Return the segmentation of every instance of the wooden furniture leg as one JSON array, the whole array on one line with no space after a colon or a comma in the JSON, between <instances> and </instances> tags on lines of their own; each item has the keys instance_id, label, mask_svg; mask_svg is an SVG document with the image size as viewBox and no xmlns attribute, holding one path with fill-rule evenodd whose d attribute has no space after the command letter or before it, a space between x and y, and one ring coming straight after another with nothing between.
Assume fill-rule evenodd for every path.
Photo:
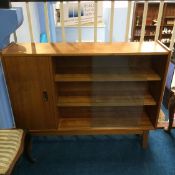
<instances>
[{"instance_id":1,"label":"wooden furniture leg","mask_svg":"<svg viewBox=\"0 0 175 175\"><path fill-rule=\"evenodd\" d=\"M147 148L148 142L148 137L149 131L143 131L142 138L142 146L145 150Z\"/></svg>"},{"instance_id":2,"label":"wooden furniture leg","mask_svg":"<svg viewBox=\"0 0 175 175\"><path fill-rule=\"evenodd\" d=\"M32 138L30 133L28 132L26 132L25 145L24 154L28 161L32 163L35 163L36 161L32 156Z\"/></svg>"},{"instance_id":3,"label":"wooden furniture leg","mask_svg":"<svg viewBox=\"0 0 175 175\"><path fill-rule=\"evenodd\" d=\"M165 128L165 130L167 133L171 133L170 132L172 128L174 118L175 108L175 94L173 94L170 98L168 107L169 113L169 124L167 128Z\"/></svg>"}]
</instances>

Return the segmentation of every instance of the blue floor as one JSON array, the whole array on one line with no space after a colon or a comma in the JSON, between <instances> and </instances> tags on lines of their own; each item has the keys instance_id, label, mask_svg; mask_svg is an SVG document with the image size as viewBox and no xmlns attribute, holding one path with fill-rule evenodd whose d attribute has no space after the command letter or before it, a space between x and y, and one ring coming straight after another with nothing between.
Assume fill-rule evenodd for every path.
<instances>
[{"instance_id":1,"label":"blue floor","mask_svg":"<svg viewBox=\"0 0 175 175\"><path fill-rule=\"evenodd\" d=\"M149 137L149 145L147 149L143 150L140 145L138 136L133 135L127 136L89 136L55 137L39 137L33 139L33 155L37 158L37 162L35 164L31 164L23 158L19 161L14 171L14 175L175 175L175 129L171 135L165 134L163 130L158 130L156 131L151 131Z\"/></svg>"}]
</instances>

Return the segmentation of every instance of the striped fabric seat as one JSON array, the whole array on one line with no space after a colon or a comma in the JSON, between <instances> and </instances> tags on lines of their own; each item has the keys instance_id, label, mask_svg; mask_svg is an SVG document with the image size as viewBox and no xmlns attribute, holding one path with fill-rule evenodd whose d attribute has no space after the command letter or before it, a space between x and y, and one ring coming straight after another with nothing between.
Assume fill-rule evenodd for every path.
<instances>
[{"instance_id":1,"label":"striped fabric seat","mask_svg":"<svg viewBox=\"0 0 175 175\"><path fill-rule=\"evenodd\" d=\"M9 171L10 167L14 164L15 159L18 154L21 147L22 140L23 136L23 130L17 129L5 130L1 130L0 128L0 175L5 174Z\"/></svg>"}]
</instances>

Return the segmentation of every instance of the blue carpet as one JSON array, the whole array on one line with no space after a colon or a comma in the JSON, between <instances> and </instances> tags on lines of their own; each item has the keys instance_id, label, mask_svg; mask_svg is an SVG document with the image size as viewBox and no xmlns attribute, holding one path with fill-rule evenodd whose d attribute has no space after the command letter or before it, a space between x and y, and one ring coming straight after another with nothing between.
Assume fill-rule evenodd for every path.
<instances>
[{"instance_id":1,"label":"blue carpet","mask_svg":"<svg viewBox=\"0 0 175 175\"><path fill-rule=\"evenodd\" d=\"M163 130L159 130L155 131L151 131L149 137L149 147L145 150L142 149L139 143L139 137L134 135L126 136L87 136L57 137L37 137L33 138L33 155L37 158L37 162L35 164L31 164L23 158L19 161L14 171L14 175L175 175L175 129L171 135L165 134Z\"/></svg>"}]
</instances>

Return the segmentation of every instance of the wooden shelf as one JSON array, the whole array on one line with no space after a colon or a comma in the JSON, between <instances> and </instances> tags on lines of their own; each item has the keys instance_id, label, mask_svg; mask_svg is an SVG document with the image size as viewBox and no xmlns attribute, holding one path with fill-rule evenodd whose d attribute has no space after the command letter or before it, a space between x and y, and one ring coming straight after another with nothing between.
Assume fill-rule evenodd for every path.
<instances>
[{"instance_id":1,"label":"wooden shelf","mask_svg":"<svg viewBox=\"0 0 175 175\"><path fill-rule=\"evenodd\" d=\"M166 27L173 27L175 25L172 25L168 24L170 25L166 24L161 26Z\"/></svg>"},{"instance_id":2,"label":"wooden shelf","mask_svg":"<svg viewBox=\"0 0 175 175\"><path fill-rule=\"evenodd\" d=\"M161 80L160 76L155 72L152 70L143 70L139 69L139 70L124 72L125 73L107 74L98 74L94 75L86 74L56 74L55 77L55 82L75 82L77 81L84 82L97 81L95 82L112 81L157 81Z\"/></svg>"},{"instance_id":3,"label":"wooden shelf","mask_svg":"<svg viewBox=\"0 0 175 175\"><path fill-rule=\"evenodd\" d=\"M85 131L93 131L100 129L100 130L104 128L104 130L113 130L111 129L118 130L132 130L136 129L140 130L141 129L143 130L154 129L154 128L148 116L145 112L143 112L139 115L141 116L138 116L134 113L125 114L119 117L117 113L116 116L115 116L107 118L100 117L100 116L96 118L60 118L59 123L58 130L68 131L69 130L80 131L78 130Z\"/></svg>"},{"instance_id":4,"label":"wooden shelf","mask_svg":"<svg viewBox=\"0 0 175 175\"><path fill-rule=\"evenodd\" d=\"M169 18L174 19L175 17L175 16L165 16L165 18Z\"/></svg>"},{"instance_id":5,"label":"wooden shelf","mask_svg":"<svg viewBox=\"0 0 175 175\"><path fill-rule=\"evenodd\" d=\"M144 37L154 37L156 35L154 34L152 35L144 35ZM140 35L134 35L134 37L140 37Z\"/></svg>"},{"instance_id":6,"label":"wooden shelf","mask_svg":"<svg viewBox=\"0 0 175 175\"><path fill-rule=\"evenodd\" d=\"M162 33L162 35L172 35L172 33Z\"/></svg>"},{"instance_id":7,"label":"wooden shelf","mask_svg":"<svg viewBox=\"0 0 175 175\"><path fill-rule=\"evenodd\" d=\"M96 107L111 106L113 107L118 106L147 106L156 105L156 103L152 96L150 94L140 95L132 95L132 94L129 96L109 96L97 97L79 96L60 96L58 99L57 107L75 107L77 106L84 107L98 106Z\"/></svg>"},{"instance_id":8,"label":"wooden shelf","mask_svg":"<svg viewBox=\"0 0 175 175\"><path fill-rule=\"evenodd\" d=\"M145 25L145 27L156 27L156 25ZM136 25L136 27L142 27L142 25Z\"/></svg>"},{"instance_id":9,"label":"wooden shelf","mask_svg":"<svg viewBox=\"0 0 175 175\"><path fill-rule=\"evenodd\" d=\"M170 41L169 43L162 43L165 45L169 46L170 45Z\"/></svg>"},{"instance_id":10,"label":"wooden shelf","mask_svg":"<svg viewBox=\"0 0 175 175\"><path fill-rule=\"evenodd\" d=\"M151 34L149 35L144 35L144 37L155 37L155 34Z\"/></svg>"}]
</instances>

